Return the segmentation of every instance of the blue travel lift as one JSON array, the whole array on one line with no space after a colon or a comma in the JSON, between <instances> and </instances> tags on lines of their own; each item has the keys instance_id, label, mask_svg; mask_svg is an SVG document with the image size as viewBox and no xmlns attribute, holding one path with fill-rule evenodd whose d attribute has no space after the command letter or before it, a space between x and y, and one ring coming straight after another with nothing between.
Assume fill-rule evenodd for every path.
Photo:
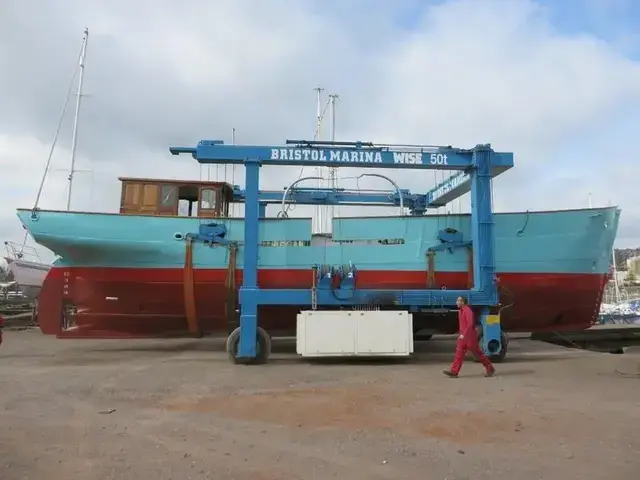
<instances>
[{"instance_id":1,"label":"blue travel lift","mask_svg":"<svg viewBox=\"0 0 640 480\"><path fill-rule=\"evenodd\" d=\"M304 328L308 334L323 336L321 324L311 323L311 317L337 329L349 322L354 311L335 310L336 307L371 305L383 298L397 307L402 306L406 315L411 330L411 313L430 308L454 307L459 296L465 296L471 306L481 307L482 347L492 357L499 356L505 347L506 338L501 330L499 315L491 314L491 308L497 306L499 301L496 281L491 182L492 178L513 167L513 154L494 151L488 143L470 149L436 146L377 145L363 142L329 142L288 140L284 145L268 146L225 145L222 140L202 140L194 147L170 147L172 155L189 153L201 164L240 164L246 167L245 191L237 189L234 197L245 203L243 283L239 293L240 317L239 327L228 336L227 349L234 362L248 364L265 363L270 353L271 341L268 333L257 325L258 305L306 305L312 309L298 315L298 329ZM423 214L427 207L441 205L471 190L471 242L464 242L459 232L440 231L439 236L443 250L472 245L474 286L469 290L376 290L355 288L356 267L312 266L316 280L312 289L260 289L257 284L259 241L259 219L266 204L278 201L279 192L260 192L259 187L260 167L264 165L376 168L427 170L455 170L459 171L425 195L412 196L406 191L398 190L394 196L380 199L380 204L398 201L407 192L412 214ZM364 194L360 198L336 191L305 189L300 199L307 203L323 203L376 204L375 198ZM389 318L389 312L365 312L358 312L364 319L365 325L377 327L377 334L369 337L383 338L394 334L389 330L398 320ZM224 225L202 225L199 233L193 236L224 244ZM380 346L373 344L359 347L373 354L378 347L381 353L397 347ZM298 331L298 352L308 348L303 345ZM331 287L338 275L340 288ZM297 188L292 194L300 196ZM338 336L334 330L330 338Z\"/></svg>"}]
</instances>

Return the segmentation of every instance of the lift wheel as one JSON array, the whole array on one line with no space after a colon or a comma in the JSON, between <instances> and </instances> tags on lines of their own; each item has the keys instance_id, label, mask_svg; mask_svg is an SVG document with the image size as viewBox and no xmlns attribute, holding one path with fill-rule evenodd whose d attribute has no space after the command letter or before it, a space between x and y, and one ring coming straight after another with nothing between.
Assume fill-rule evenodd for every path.
<instances>
[{"instance_id":1,"label":"lift wheel","mask_svg":"<svg viewBox=\"0 0 640 480\"><path fill-rule=\"evenodd\" d=\"M241 327L236 327L228 337L226 345L226 350L230 360L236 364L265 364L271 352L271 347L272 345L270 335L262 328L257 326L256 351L256 357L247 359L237 357L237 354L239 347Z\"/></svg>"},{"instance_id":2,"label":"lift wheel","mask_svg":"<svg viewBox=\"0 0 640 480\"><path fill-rule=\"evenodd\" d=\"M502 363L505 359L508 349L509 339L506 333L503 330L501 333L501 341L502 347L499 353L495 354L487 354L492 363ZM482 339L483 333L480 327L478 335L478 340L481 345L482 343Z\"/></svg>"}]
</instances>

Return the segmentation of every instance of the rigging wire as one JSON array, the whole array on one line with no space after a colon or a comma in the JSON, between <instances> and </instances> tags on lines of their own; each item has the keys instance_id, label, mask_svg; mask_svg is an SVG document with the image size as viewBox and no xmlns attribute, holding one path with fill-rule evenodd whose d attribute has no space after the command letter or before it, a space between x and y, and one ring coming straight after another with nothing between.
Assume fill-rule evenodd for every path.
<instances>
[{"instance_id":1,"label":"rigging wire","mask_svg":"<svg viewBox=\"0 0 640 480\"><path fill-rule=\"evenodd\" d=\"M73 85L77 74L81 52L78 56L75 69L69 85L67 93L60 117L59 118L55 133L50 149L45 166L45 170L36 196L33 209L37 209L43 189L47 174L49 170L53 154L59 135L64 118L65 113L71 96Z\"/></svg>"},{"instance_id":2,"label":"rigging wire","mask_svg":"<svg viewBox=\"0 0 640 480\"><path fill-rule=\"evenodd\" d=\"M73 87L77 74L80 65L80 61L84 47L84 42L83 42L76 61L72 77L69 84L60 116L56 128L54 136L46 162L44 171L36 196L32 210L35 211L37 210L47 176L49 172L52 159L64 118L72 92ZM29 234L26 232L21 246L24 247Z\"/></svg>"}]
</instances>

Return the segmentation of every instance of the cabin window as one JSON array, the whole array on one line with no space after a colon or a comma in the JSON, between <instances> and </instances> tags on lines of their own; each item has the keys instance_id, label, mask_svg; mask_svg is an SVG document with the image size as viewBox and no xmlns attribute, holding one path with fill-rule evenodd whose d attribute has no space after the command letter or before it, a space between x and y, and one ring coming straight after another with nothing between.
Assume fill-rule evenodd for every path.
<instances>
[{"instance_id":1,"label":"cabin window","mask_svg":"<svg viewBox=\"0 0 640 480\"><path fill-rule=\"evenodd\" d=\"M200 209L215 209L216 207L217 193L216 189L202 188L200 196Z\"/></svg>"},{"instance_id":2,"label":"cabin window","mask_svg":"<svg viewBox=\"0 0 640 480\"><path fill-rule=\"evenodd\" d=\"M161 194L160 203L161 207L169 208L173 208L176 204L177 194L177 187L173 185L163 185L161 189Z\"/></svg>"}]
</instances>

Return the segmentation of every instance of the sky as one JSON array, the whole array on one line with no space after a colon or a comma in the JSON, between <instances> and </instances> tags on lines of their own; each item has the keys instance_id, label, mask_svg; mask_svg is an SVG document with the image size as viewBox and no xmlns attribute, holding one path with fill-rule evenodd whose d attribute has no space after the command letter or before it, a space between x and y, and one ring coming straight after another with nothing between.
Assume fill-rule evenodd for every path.
<instances>
[{"instance_id":1,"label":"sky","mask_svg":"<svg viewBox=\"0 0 640 480\"><path fill-rule=\"evenodd\" d=\"M471 146L490 142L496 150L515 152L515 167L494 181L495 211L563 209L615 204L623 208L616 246L640 247L640 209L637 184L640 162L634 149L634 133L640 129L640 3L629 0L459 0L437 1L399 0L215 0L104 0L0 0L0 237L21 243L25 234L15 214L15 208L33 206L67 90L76 65L84 27L90 28L80 119L72 210L117 212L120 202L119 176L178 178L216 178L243 185L242 169L202 168L189 156L170 156L168 146L196 144L201 138L230 141L233 127L237 144L281 144L285 139L314 137L317 85L337 95L335 140ZM75 98L71 98L38 207L65 209ZM391 175L404 188L425 193L443 174L394 171ZM300 168L263 168L261 188L281 189L300 176ZM388 188L384 181L353 180L358 172L344 168L338 185L351 188ZM448 211L468 211L468 198L462 197ZM329 124L325 122L320 138L327 138ZM301 206L294 215L311 214Z\"/></svg>"}]
</instances>

